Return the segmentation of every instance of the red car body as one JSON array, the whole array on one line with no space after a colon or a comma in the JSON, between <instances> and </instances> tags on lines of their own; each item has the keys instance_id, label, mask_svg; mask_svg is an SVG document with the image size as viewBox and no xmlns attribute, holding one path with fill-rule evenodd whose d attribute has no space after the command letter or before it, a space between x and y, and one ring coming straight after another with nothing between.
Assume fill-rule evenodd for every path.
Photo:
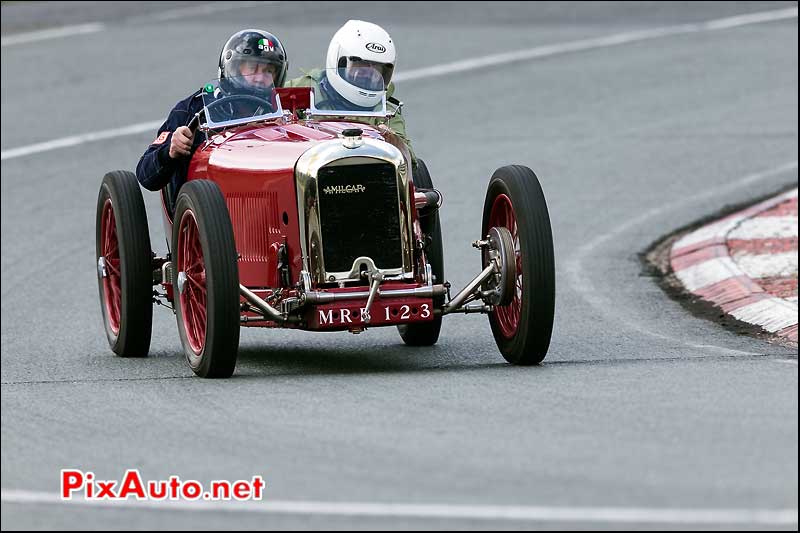
<instances>
[{"instance_id":1,"label":"red car body","mask_svg":"<svg viewBox=\"0 0 800 533\"><path fill-rule=\"evenodd\" d=\"M374 113L338 111L338 119L314 107L309 88L279 89L272 112L214 121L215 112L233 112L232 101L268 109L271 103L253 95L230 95L217 99L213 84L208 84L209 101L195 119L206 118L196 134L207 136L191 158L186 181L176 196L169 186L161 191L163 216L170 253L159 258L151 250L146 209L136 175L124 170L108 172L103 179L97 201L96 244L98 287L106 334L112 351L123 357L147 355L151 339L153 304L173 309L188 364L201 377L230 377L235 369L241 326L361 332L368 327L396 325L405 345L430 346L437 343L444 314L473 313L486 314L502 357L514 364L536 364L545 357L550 342L555 304L555 267L549 215L539 180L530 168L519 165L502 166L491 176L484 201L480 238L471 244L480 251L481 272L451 297L444 275L443 241L438 212L442 199L421 159L414 164L405 143L386 127L365 125L390 118L385 109ZM288 102L291 112L282 110L280 99Z\"/></svg>"},{"instance_id":2,"label":"red car body","mask_svg":"<svg viewBox=\"0 0 800 533\"><path fill-rule=\"evenodd\" d=\"M311 148L321 143L341 139L343 130L359 128L363 138L384 141L384 137L378 129L352 120L300 121L294 113L289 122L246 125L209 135L209 140L196 151L190 163L187 181L202 179L215 182L223 193L232 224L239 259L238 264L240 283L264 300L282 290L284 299L297 296L298 275L304 270L295 168L299 158ZM366 298L308 306L302 322L281 324L267 320L257 320L261 315L252 311L242 314L252 320L241 322L244 327L288 327L312 330L350 330L358 332L366 326L361 319ZM433 321L435 311L431 297L404 297L380 298L372 310L369 327ZM387 281L381 285L381 290L424 288L422 273L415 270L413 280ZM314 288L329 293L343 294L362 291L370 287L367 280L357 286L337 286L315 283ZM290 284L282 280L278 270L282 245L287 253ZM166 194L161 195L167 235L173 232ZM416 240L421 240L416 208L410 210ZM307 91L302 89L281 89L281 97L294 96ZM164 284L169 294L174 293L167 279ZM412 198L414 198L413 184L408 180ZM416 199L424 204L424 196ZM423 251L418 249L421 261Z\"/></svg>"}]
</instances>

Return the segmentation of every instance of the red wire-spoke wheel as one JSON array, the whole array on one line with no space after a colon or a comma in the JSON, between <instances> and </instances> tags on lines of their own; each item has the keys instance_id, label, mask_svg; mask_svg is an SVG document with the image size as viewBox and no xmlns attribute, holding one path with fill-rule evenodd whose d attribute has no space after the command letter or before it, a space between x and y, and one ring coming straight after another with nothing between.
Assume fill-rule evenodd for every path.
<instances>
[{"instance_id":1,"label":"red wire-spoke wheel","mask_svg":"<svg viewBox=\"0 0 800 533\"><path fill-rule=\"evenodd\" d=\"M206 180L191 180L182 186L177 198L173 226L172 247L175 264L173 285L177 292L176 318L186 359L194 373L202 377L230 377L235 369L239 341L240 309L238 259L235 247L233 230L225 200L217 184Z\"/></svg>"},{"instance_id":2,"label":"red wire-spoke wheel","mask_svg":"<svg viewBox=\"0 0 800 533\"><path fill-rule=\"evenodd\" d=\"M501 194L496 197L492 206L489 222L489 227L500 227L508 229L512 237L514 253L516 264L516 277L513 298L510 304L497 307L495 315L502 335L507 339L513 338L518 329L521 315L523 284L523 275L519 242L519 234L516 219L511 201L506 194Z\"/></svg>"},{"instance_id":3,"label":"red wire-spoke wheel","mask_svg":"<svg viewBox=\"0 0 800 533\"><path fill-rule=\"evenodd\" d=\"M516 276L511 301L504 305L496 305L489 315L490 324L497 345L503 356L511 363L525 365L536 364L542 361L546 355L549 347L554 317L555 297L555 273L552 234L546 202L537 177L528 167L516 165L499 168L490 181L484 206L482 232L484 238L492 227L506 228L510 233L514 251Z\"/></svg>"},{"instance_id":4,"label":"red wire-spoke wheel","mask_svg":"<svg viewBox=\"0 0 800 533\"><path fill-rule=\"evenodd\" d=\"M101 310L108 341L113 351L120 356L146 356L149 350L152 325L152 291L153 269L147 221L143 200L136 177L128 171L114 171L105 175L101 184L97 205L96 230L96 263Z\"/></svg>"},{"instance_id":5,"label":"red wire-spoke wheel","mask_svg":"<svg viewBox=\"0 0 800 533\"><path fill-rule=\"evenodd\" d=\"M204 345L207 325L207 299L206 276L202 246L200 242L196 219L192 211L188 210L183 213L180 223L178 246L178 286L180 294L180 302L183 318L183 325L185 329L189 346L196 355L201 354Z\"/></svg>"},{"instance_id":6,"label":"red wire-spoke wheel","mask_svg":"<svg viewBox=\"0 0 800 533\"><path fill-rule=\"evenodd\" d=\"M116 230L116 224L111 199L107 198L103 207L101 223L101 231L102 261L98 261L98 268L103 270L100 273L103 286L102 295L109 327L115 336L119 334L121 307L121 275L119 249Z\"/></svg>"}]
</instances>

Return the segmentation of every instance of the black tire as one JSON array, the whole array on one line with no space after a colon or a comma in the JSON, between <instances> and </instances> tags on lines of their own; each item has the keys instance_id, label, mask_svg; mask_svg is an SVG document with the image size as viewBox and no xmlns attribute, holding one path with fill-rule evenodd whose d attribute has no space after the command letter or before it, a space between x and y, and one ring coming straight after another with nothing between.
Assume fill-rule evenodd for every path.
<instances>
[{"instance_id":1,"label":"black tire","mask_svg":"<svg viewBox=\"0 0 800 533\"><path fill-rule=\"evenodd\" d=\"M553 327L555 303L555 267L552 232L545 198L538 179L532 170L524 166L514 165L499 168L491 178L485 199L482 228L482 236L486 235L490 227L490 217L496 200L499 206L506 205L506 200L500 196L505 195L510 201L518 228L519 251L518 270L521 265L521 290L517 293L519 299L508 306L498 307L489 316L490 325L499 350L508 362L521 365L537 364L545 358L549 347ZM514 303L518 316L518 321L506 320ZM516 322L515 328L508 327Z\"/></svg>"},{"instance_id":2,"label":"black tire","mask_svg":"<svg viewBox=\"0 0 800 533\"><path fill-rule=\"evenodd\" d=\"M437 209L420 218L420 225L424 234L428 235L431 241L426 251L426 255L431 267L437 283L444 283L444 257L441 226ZM411 346L432 346L438 341L442 322L442 315L437 315L432 321L421 323L402 325L397 326L400 335L405 344ZM433 184L429 172L423 160L418 159L413 175L414 184L416 188L425 189L433 189ZM433 299L434 309L442 308L446 299L442 296Z\"/></svg>"},{"instance_id":3,"label":"black tire","mask_svg":"<svg viewBox=\"0 0 800 533\"><path fill-rule=\"evenodd\" d=\"M232 224L223 195L217 184L206 180L192 180L182 186L176 202L172 240L176 319L186 359L194 374L206 378L226 378L233 374L237 360L240 328L240 306L238 261ZM184 292L179 291L179 278L182 268L186 267L184 256L189 256L181 247L181 238L188 242L199 242L202 253L202 289L198 289L188 281L184 284ZM199 335L194 331L187 334L186 323L203 325L204 334ZM205 310L204 318L198 318L197 307ZM196 240L190 234L195 230Z\"/></svg>"},{"instance_id":4,"label":"black tire","mask_svg":"<svg viewBox=\"0 0 800 533\"><path fill-rule=\"evenodd\" d=\"M98 196L96 218L96 266L100 300L106 334L112 351L122 357L146 357L149 351L152 329L152 297L153 287L152 256L146 212L139 184L134 174L127 171L118 170L106 174L103 178ZM104 213L109 233L104 233ZM106 267L101 268L101 256ZM106 243L104 236L110 239Z\"/></svg>"}]
</instances>

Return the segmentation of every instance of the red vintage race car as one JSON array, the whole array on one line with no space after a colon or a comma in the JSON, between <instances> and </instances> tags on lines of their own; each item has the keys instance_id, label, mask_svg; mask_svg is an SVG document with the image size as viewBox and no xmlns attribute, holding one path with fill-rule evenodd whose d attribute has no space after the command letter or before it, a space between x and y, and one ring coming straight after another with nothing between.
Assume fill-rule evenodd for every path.
<instances>
[{"instance_id":1,"label":"red vintage race car","mask_svg":"<svg viewBox=\"0 0 800 533\"><path fill-rule=\"evenodd\" d=\"M479 240L471 244L480 251L481 272L461 290L453 293L446 280L438 210L442 201L422 160L414 161L402 141L378 123L388 115L385 102L377 110L317 108L313 89L279 89L270 101L251 95L224 95L213 82L204 87L204 110L192 120L206 140L193 154L186 183L176 192L165 187L161 194L168 249L167 257L157 257L151 250L146 212L139 184L131 171L113 171L103 177L97 205L96 248L100 301L107 337L113 351L120 356L145 356L149 350L154 303L173 309L187 361L194 372L201 377L229 377L236 366L240 327L291 328L315 331L348 330L357 334L371 327L396 326L405 344L426 347L437 343L443 315L455 313L487 313L499 351L512 364L536 364L546 356L552 331L555 293L553 245L547 205L535 173L525 166L500 167L491 177L485 200Z\"/></svg>"}]
</instances>

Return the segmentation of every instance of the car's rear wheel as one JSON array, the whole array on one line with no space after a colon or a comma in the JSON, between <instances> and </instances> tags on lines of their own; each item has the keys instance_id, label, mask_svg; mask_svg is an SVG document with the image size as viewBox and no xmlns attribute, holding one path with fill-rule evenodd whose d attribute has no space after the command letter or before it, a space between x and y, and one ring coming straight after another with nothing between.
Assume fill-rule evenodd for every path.
<instances>
[{"instance_id":1,"label":"car's rear wheel","mask_svg":"<svg viewBox=\"0 0 800 533\"><path fill-rule=\"evenodd\" d=\"M147 356L150 346L152 326L152 257L146 213L142 196L136 177L131 172L119 170L107 173L102 181L98 197L96 215L96 262L101 309L107 338L112 351L123 357Z\"/></svg>"},{"instance_id":2,"label":"car's rear wheel","mask_svg":"<svg viewBox=\"0 0 800 533\"><path fill-rule=\"evenodd\" d=\"M497 306L489 315L490 324L497 346L506 360L514 364L529 365L541 362L547 354L553 326L555 301L555 274L552 232L545 198L537 177L532 170L523 166L513 165L500 168L493 175L488 188L483 213L482 235L486 236L491 227L503 227L508 229L513 240L516 259L516 272L515 291L512 301L508 305Z\"/></svg>"},{"instance_id":3,"label":"car's rear wheel","mask_svg":"<svg viewBox=\"0 0 800 533\"><path fill-rule=\"evenodd\" d=\"M215 378L229 377L234 373L237 357L240 327L240 308L238 262L232 226L223 195L215 183L204 180L193 180L183 185L177 198L173 228L174 286L177 290L176 299L176 317L186 359L195 374L202 377Z\"/></svg>"},{"instance_id":4,"label":"car's rear wheel","mask_svg":"<svg viewBox=\"0 0 800 533\"><path fill-rule=\"evenodd\" d=\"M420 217L420 225L424 234L430 238L426 251L426 256L438 284L444 283L444 257L441 226L439 218L438 208ZM406 345L415 346L432 346L438 341L442 322L442 315L434 316L432 321L397 326L402 339ZM419 158L413 176L415 187L419 189L433 189L432 179L424 162ZM444 296L434 298L433 304L435 308L441 308L444 304Z\"/></svg>"}]
</instances>

